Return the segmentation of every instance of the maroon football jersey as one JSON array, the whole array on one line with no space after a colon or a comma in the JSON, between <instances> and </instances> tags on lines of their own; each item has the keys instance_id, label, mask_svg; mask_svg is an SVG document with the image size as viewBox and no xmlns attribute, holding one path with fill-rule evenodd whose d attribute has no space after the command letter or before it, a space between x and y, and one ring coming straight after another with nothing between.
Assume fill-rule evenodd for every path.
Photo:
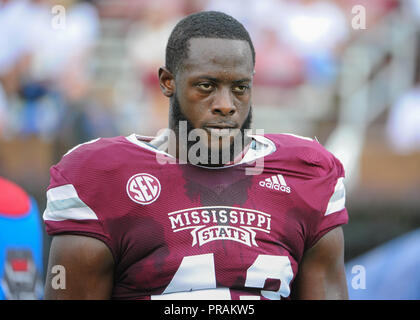
<instances>
[{"instance_id":1,"label":"maroon football jersey","mask_svg":"<svg viewBox=\"0 0 420 320\"><path fill-rule=\"evenodd\" d=\"M104 242L112 253L115 263L113 299L289 299L299 265L305 251L312 247L325 233L338 226L347 223L348 215L345 206L344 171L340 162L316 141L287 134L253 136L254 142L240 163L220 168L208 168L190 164L174 163L169 155L150 146L146 138L133 135L128 137L100 138L73 148L50 170L51 179L47 194L47 208L43 214L48 235L77 234L96 238ZM251 169L259 165L261 169L259 174L250 174Z\"/></svg>"}]
</instances>

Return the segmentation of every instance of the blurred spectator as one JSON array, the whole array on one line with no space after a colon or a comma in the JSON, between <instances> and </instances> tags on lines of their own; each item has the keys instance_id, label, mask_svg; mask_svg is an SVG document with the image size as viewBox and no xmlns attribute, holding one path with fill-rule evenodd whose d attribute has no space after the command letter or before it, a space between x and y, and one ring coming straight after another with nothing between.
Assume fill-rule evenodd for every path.
<instances>
[{"instance_id":1,"label":"blurred spectator","mask_svg":"<svg viewBox=\"0 0 420 320\"><path fill-rule=\"evenodd\" d=\"M144 7L150 0L112 0L108 1L100 0L94 0L100 14L101 18L108 19L108 18L115 19L123 19L126 21L130 21L138 19Z\"/></svg>"},{"instance_id":2,"label":"blurred spectator","mask_svg":"<svg viewBox=\"0 0 420 320\"><path fill-rule=\"evenodd\" d=\"M415 152L420 152L420 81L418 84L398 99L396 103L391 108L387 124L387 135L392 148L396 153L407 154Z\"/></svg>"},{"instance_id":3,"label":"blurred spectator","mask_svg":"<svg viewBox=\"0 0 420 320\"><path fill-rule=\"evenodd\" d=\"M208 2L204 9L204 10L209 11L219 11L223 12L232 16L243 24L247 29L254 41L260 25L263 23L266 23L271 20L267 15L263 21L259 20L258 17L267 13L266 7L271 7L270 13L278 14L277 5L276 7L277 1L275 0L262 0L258 1L248 0L233 0L229 1L217 0L213 0Z\"/></svg>"},{"instance_id":4,"label":"blurred spectator","mask_svg":"<svg viewBox=\"0 0 420 320\"><path fill-rule=\"evenodd\" d=\"M408 13L414 16L416 20L418 25L420 26L420 1L416 0L408 0L406 3Z\"/></svg>"},{"instance_id":5,"label":"blurred spectator","mask_svg":"<svg viewBox=\"0 0 420 320\"><path fill-rule=\"evenodd\" d=\"M304 62L291 47L281 43L278 39L276 31L269 27L260 30L261 31L257 41L257 52L261 53L256 55L255 75L254 80L256 86L273 87L280 87L287 88L297 86L305 81L304 66Z\"/></svg>"},{"instance_id":6,"label":"blurred spectator","mask_svg":"<svg viewBox=\"0 0 420 320\"><path fill-rule=\"evenodd\" d=\"M339 7L333 1L306 0L292 1L288 0L286 9L288 13L283 16L283 20L280 24L283 30L280 30L281 36L286 43L294 48L303 55L311 54L313 51L320 52L333 52L338 46L338 45L346 40L348 33L348 29L347 22L343 13Z\"/></svg>"},{"instance_id":7,"label":"blurred spectator","mask_svg":"<svg viewBox=\"0 0 420 320\"><path fill-rule=\"evenodd\" d=\"M278 24L281 41L292 48L305 60L307 80L313 84L318 84L326 82L330 82L335 79L337 64L337 57L336 53L337 49L347 41L349 33L347 20L340 8L333 1L305 0L293 1L287 0L284 7L285 11L282 21Z\"/></svg>"},{"instance_id":8,"label":"blurred spectator","mask_svg":"<svg viewBox=\"0 0 420 320\"><path fill-rule=\"evenodd\" d=\"M416 67L413 87L399 97L391 107L389 113L386 125L386 132L388 141L394 152L401 154L407 154L420 152L420 40L419 34L417 31L417 50L415 63ZM408 8L415 9L415 8L420 9L420 1L416 0L405 3L409 4ZM418 15L419 23L420 21L420 10L416 13L413 9L410 14ZM417 1L417 6L413 3Z\"/></svg>"},{"instance_id":9,"label":"blurred spectator","mask_svg":"<svg viewBox=\"0 0 420 320\"><path fill-rule=\"evenodd\" d=\"M348 23L345 16L339 7L333 1L305 0L273 0L251 1L221 1L217 0L209 2L207 9L221 11L230 14L243 23L248 28L254 40L257 54L256 69L256 84L280 86L294 86L306 81L318 84L323 81L330 81L334 79L336 70L335 51L339 45L344 44L348 37Z\"/></svg>"},{"instance_id":10,"label":"blurred spectator","mask_svg":"<svg viewBox=\"0 0 420 320\"><path fill-rule=\"evenodd\" d=\"M13 1L3 0L0 3L0 91L3 99L1 108L5 109L7 106L7 99L16 95L19 87L19 80L27 65L27 60L30 50L30 45L28 41L29 35L31 17L35 6L30 1L20 0Z\"/></svg>"},{"instance_id":11,"label":"blurred spectator","mask_svg":"<svg viewBox=\"0 0 420 320\"><path fill-rule=\"evenodd\" d=\"M99 107L92 97L92 87L89 64L92 53L99 35L99 19L96 8L88 1L62 0L18 0L5 3L0 15L0 42L5 40L6 53L0 54L0 75L5 74L2 81L6 93L5 112L8 120L3 134L17 134L23 136L35 135L48 140L54 139L58 135L65 148L100 135L113 135L117 132L109 125L111 117L108 111ZM74 119L84 119L81 126L74 126ZM70 134L62 129L71 126ZM75 127L82 131L73 135Z\"/></svg>"},{"instance_id":12,"label":"blurred spectator","mask_svg":"<svg viewBox=\"0 0 420 320\"><path fill-rule=\"evenodd\" d=\"M15 126L23 117L21 116L15 116L17 110L12 108L13 103L17 100L21 83L21 79L27 74L30 63L31 45L31 25L32 19L38 7L37 3L27 0L17 0L15 1L1 1L0 6L0 90L3 94L2 104L3 118L9 120L3 122L3 130L0 132L4 134L16 131Z\"/></svg>"},{"instance_id":13,"label":"blurred spectator","mask_svg":"<svg viewBox=\"0 0 420 320\"><path fill-rule=\"evenodd\" d=\"M33 16L32 25L32 51L33 59L29 76L38 81L45 81L58 86L60 90L64 92L65 96L70 99L76 99L81 96L86 89L88 78L87 72L89 55L94 47L99 34L99 18L95 7L90 3L83 1L61 0L43 0L40 4L38 14ZM58 8L59 5L66 9L64 12L51 13L53 8ZM58 19L61 13L65 13L65 19Z\"/></svg>"},{"instance_id":14,"label":"blurred spectator","mask_svg":"<svg viewBox=\"0 0 420 320\"><path fill-rule=\"evenodd\" d=\"M130 63L134 66L135 78L139 83L141 90L142 96L137 98L145 103L142 107L142 116L139 120L141 129L145 134L154 135L158 130L167 126L167 115L168 101L161 93L158 81L158 68L165 65L165 55L166 43L174 26L183 17L183 1L174 1L156 0L147 2L142 13L140 21L133 25L127 37L127 46L129 54Z\"/></svg>"},{"instance_id":15,"label":"blurred spectator","mask_svg":"<svg viewBox=\"0 0 420 320\"><path fill-rule=\"evenodd\" d=\"M45 136L55 133L54 131L63 126L61 119L65 122L69 119L68 114L79 110L72 110L75 104L80 104L86 97L89 92L90 85L88 61L99 34L99 19L95 7L88 2L82 1L61 0L61 1L44 0L40 4L38 14L34 18L32 41L32 59L31 68L23 87L23 92L26 103L26 110L32 108L37 110L37 115L43 119L36 122L39 126L29 133L46 132ZM44 93L33 103L27 91L33 91L35 86ZM62 6L66 11L51 12L53 7ZM64 19L59 20L57 15L65 13ZM51 128L44 128L49 123ZM30 116L31 119L37 119L37 117ZM54 19L59 22L54 25Z\"/></svg>"},{"instance_id":16,"label":"blurred spectator","mask_svg":"<svg viewBox=\"0 0 420 320\"><path fill-rule=\"evenodd\" d=\"M385 16L397 8L400 4L401 0L340 0L335 2L341 7L343 12L346 14L348 20L351 24L351 21L354 16L352 9L355 6L362 6L365 8L366 18L366 29L370 28L381 21ZM361 30L352 30L356 33ZM406 0L402 1L406 3ZM412 1L418 1L414 0Z\"/></svg>"},{"instance_id":17,"label":"blurred spectator","mask_svg":"<svg viewBox=\"0 0 420 320\"><path fill-rule=\"evenodd\" d=\"M243 23L249 32L253 40L256 51L255 80L255 86L274 87L290 87L295 86L303 82L304 78L304 69L303 60L298 56L296 51L287 43L281 42L280 36L282 31L281 22L285 20L287 13L285 2L281 0L263 0L259 1L245 0L236 0L230 1L217 0L209 2L205 9L210 10L221 11L231 15Z\"/></svg>"}]
</instances>

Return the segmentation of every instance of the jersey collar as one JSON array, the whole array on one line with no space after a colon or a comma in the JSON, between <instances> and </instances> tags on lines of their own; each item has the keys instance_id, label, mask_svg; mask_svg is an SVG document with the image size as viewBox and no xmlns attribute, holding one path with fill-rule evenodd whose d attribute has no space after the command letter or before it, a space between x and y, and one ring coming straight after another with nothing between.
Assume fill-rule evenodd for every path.
<instances>
[{"instance_id":1,"label":"jersey collar","mask_svg":"<svg viewBox=\"0 0 420 320\"><path fill-rule=\"evenodd\" d=\"M211 169L221 169L242 164L251 162L275 152L276 148L275 144L271 140L264 136L260 135L249 135L253 140L247 150L245 150L240 161L220 167L208 167L197 165L195 166ZM164 133L156 137L148 136L144 136L133 133L125 138L130 142L144 149L173 158L173 156L166 152L150 144L151 141L162 140L160 141L165 142Z\"/></svg>"}]
</instances>

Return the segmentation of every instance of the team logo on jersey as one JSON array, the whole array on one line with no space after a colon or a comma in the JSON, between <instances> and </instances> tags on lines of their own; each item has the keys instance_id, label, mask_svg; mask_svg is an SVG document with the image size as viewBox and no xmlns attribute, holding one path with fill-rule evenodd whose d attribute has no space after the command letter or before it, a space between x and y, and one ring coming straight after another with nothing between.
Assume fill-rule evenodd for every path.
<instances>
[{"instance_id":1,"label":"team logo on jersey","mask_svg":"<svg viewBox=\"0 0 420 320\"><path fill-rule=\"evenodd\" d=\"M290 194L291 190L289 186L288 187L284 178L281 174L277 174L279 175L274 175L259 182L259 185L266 188L280 191L285 192Z\"/></svg>"},{"instance_id":2,"label":"team logo on jersey","mask_svg":"<svg viewBox=\"0 0 420 320\"><path fill-rule=\"evenodd\" d=\"M145 205L149 204L153 202L159 197L161 190L161 186L159 180L155 177L147 173L140 173L135 175L134 175L129 179L126 187L127 193L131 200L135 202L140 204Z\"/></svg>"},{"instance_id":3,"label":"team logo on jersey","mask_svg":"<svg viewBox=\"0 0 420 320\"><path fill-rule=\"evenodd\" d=\"M170 224L173 232L179 232L189 230L192 236L192 246L196 245L201 246L207 243L218 240L230 240L238 242L248 246L258 246L255 238L258 232L270 233L271 225L271 218L270 214L255 210L233 207L215 206L213 207L202 207L186 209L174 212L168 214Z\"/></svg>"}]
</instances>

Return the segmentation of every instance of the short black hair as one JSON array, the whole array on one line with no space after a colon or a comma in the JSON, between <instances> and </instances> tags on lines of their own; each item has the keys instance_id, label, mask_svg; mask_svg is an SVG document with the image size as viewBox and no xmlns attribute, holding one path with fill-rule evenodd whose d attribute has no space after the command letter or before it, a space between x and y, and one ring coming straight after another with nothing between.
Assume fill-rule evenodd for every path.
<instances>
[{"instance_id":1,"label":"short black hair","mask_svg":"<svg viewBox=\"0 0 420 320\"><path fill-rule=\"evenodd\" d=\"M243 40L248 42L252 53L253 65L255 65L255 51L252 41L248 32L242 24L232 17L224 13L215 11L204 11L189 15L177 23L169 37L166 49L166 67L171 73L175 74L188 54L188 41L192 38L219 38L237 40Z\"/></svg>"}]
</instances>

